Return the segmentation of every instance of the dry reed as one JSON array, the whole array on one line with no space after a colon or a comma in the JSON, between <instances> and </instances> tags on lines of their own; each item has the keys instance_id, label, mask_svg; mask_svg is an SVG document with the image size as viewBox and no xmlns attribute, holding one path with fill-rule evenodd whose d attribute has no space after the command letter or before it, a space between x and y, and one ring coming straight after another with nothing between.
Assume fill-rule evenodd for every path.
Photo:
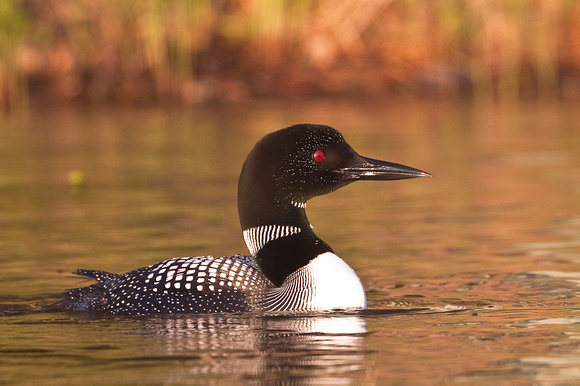
<instances>
[{"instance_id":1,"label":"dry reed","mask_svg":"<svg viewBox=\"0 0 580 386\"><path fill-rule=\"evenodd\" d=\"M162 102L171 101L195 103L211 100L243 100L259 96L298 97L313 95L345 95L383 97L402 94L417 95L469 95L501 98L558 96L572 98L580 97L580 2L564 0L451 0L447 1L395 0L236 0L125 0L1 0L0 6L0 110L26 105L29 95L34 99L101 101Z\"/></svg>"}]
</instances>

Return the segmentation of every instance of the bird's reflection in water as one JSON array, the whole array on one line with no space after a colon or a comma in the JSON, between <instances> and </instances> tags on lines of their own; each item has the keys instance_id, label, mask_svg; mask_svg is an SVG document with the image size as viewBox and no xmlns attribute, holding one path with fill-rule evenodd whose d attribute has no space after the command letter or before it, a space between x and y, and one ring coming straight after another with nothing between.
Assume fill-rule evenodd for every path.
<instances>
[{"instance_id":1,"label":"bird's reflection in water","mask_svg":"<svg viewBox=\"0 0 580 386\"><path fill-rule=\"evenodd\" d=\"M303 381L322 378L329 381L342 383L341 374L362 372L364 362L363 335L367 332L366 321L358 315L341 315L334 314L319 316L273 316L257 317L242 315L169 316L146 318L144 327L146 335L153 333L158 343L155 349L163 351L154 354L172 356L191 360L192 366L184 370L172 370L168 381L183 381L198 374L219 375L249 377L257 381L270 379L274 376L285 375L295 380L292 384L303 384Z\"/></svg>"}]
</instances>

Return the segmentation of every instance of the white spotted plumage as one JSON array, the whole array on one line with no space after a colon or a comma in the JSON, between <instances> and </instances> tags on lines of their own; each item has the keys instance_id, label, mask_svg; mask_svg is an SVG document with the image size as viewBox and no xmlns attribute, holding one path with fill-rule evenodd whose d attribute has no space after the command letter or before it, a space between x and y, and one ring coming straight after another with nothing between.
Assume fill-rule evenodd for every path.
<instances>
[{"instance_id":1,"label":"white spotted plumage","mask_svg":"<svg viewBox=\"0 0 580 386\"><path fill-rule=\"evenodd\" d=\"M247 256L238 255L230 257L214 257L210 256L196 257L187 257L170 259L149 267L152 271L144 281L146 285L151 285L155 288L163 287L167 289L173 288L178 290L182 288L191 289L191 282L195 282L197 291L221 291L228 288L244 291L250 290L255 286L263 285L263 276L253 261Z\"/></svg>"},{"instance_id":2,"label":"white spotted plumage","mask_svg":"<svg viewBox=\"0 0 580 386\"><path fill-rule=\"evenodd\" d=\"M123 314L142 315L154 313L174 313L191 312L198 313L221 312L241 312L254 310L260 299L267 289L272 288L273 284L264 276L250 256L236 255L215 258L211 256L203 257L186 257L170 259L120 275L100 271L78 270L77 274L96 279L99 283L93 286L69 290L67 294L71 309L84 309L111 314Z\"/></svg>"}]
</instances>

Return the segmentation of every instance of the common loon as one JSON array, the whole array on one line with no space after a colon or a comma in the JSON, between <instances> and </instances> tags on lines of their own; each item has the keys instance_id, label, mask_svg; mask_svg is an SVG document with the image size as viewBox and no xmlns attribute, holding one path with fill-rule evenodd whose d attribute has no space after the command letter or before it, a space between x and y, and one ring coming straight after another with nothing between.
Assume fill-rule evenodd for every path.
<instances>
[{"instance_id":1,"label":"common loon","mask_svg":"<svg viewBox=\"0 0 580 386\"><path fill-rule=\"evenodd\" d=\"M74 274L95 279L97 284L65 291L63 305L70 310L84 310L111 315L124 314L139 315L159 313L213 313L254 311L269 312L314 312L341 309L366 309L366 297L362 283L352 268L334 253L331 247L315 235L306 215L306 202L311 198L329 193L358 180L392 180L431 176L424 171L398 164L362 157L350 146L336 129L324 125L298 124L269 134L260 140L250 152L242 168L238 188L238 211L244 239L251 255L187 257L174 258L120 275L96 270L77 270Z\"/></svg>"}]
</instances>

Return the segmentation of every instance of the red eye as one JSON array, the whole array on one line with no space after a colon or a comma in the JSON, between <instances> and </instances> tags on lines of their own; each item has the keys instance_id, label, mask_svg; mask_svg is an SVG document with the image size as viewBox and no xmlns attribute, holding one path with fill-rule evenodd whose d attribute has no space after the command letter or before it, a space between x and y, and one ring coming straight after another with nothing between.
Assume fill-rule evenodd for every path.
<instances>
[{"instance_id":1,"label":"red eye","mask_svg":"<svg viewBox=\"0 0 580 386\"><path fill-rule=\"evenodd\" d=\"M319 150L313 154L313 157L316 162L320 162L324 160L325 159L325 155L323 151Z\"/></svg>"}]
</instances>

